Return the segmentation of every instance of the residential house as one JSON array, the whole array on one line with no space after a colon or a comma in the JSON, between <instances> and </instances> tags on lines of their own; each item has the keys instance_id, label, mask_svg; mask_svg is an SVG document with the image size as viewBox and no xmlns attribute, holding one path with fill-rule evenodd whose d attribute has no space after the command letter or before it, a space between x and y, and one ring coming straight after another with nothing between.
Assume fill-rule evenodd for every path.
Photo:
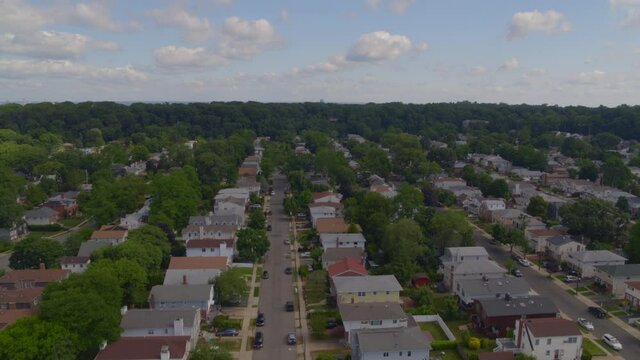
<instances>
[{"instance_id":1,"label":"residential house","mask_svg":"<svg viewBox=\"0 0 640 360\"><path fill-rule=\"evenodd\" d=\"M628 281L624 284L626 284L625 294L624 298L628 303L631 308L637 311L640 311L640 281Z\"/></svg>"},{"instance_id":2,"label":"residential house","mask_svg":"<svg viewBox=\"0 0 640 360\"><path fill-rule=\"evenodd\" d=\"M122 337L139 337L144 336L148 337L161 336L189 336L192 349L195 348L200 330L201 315L199 309L136 309L128 310L126 306L122 310L122 319L120 325Z\"/></svg>"},{"instance_id":3,"label":"residential house","mask_svg":"<svg viewBox=\"0 0 640 360\"><path fill-rule=\"evenodd\" d=\"M329 278L330 289L334 289L333 282L333 277L340 276L367 276L368 273L363 264L361 260L350 258L345 258L344 260L335 263L327 267L327 271Z\"/></svg>"},{"instance_id":4,"label":"residential house","mask_svg":"<svg viewBox=\"0 0 640 360\"><path fill-rule=\"evenodd\" d=\"M337 304L343 324L347 342L351 344L353 332L359 330L396 328L408 326L410 316L405 313L399 303L395 302L375 302L371 303Z\"/></svg>"},{"instance_id":5,"label":"residential house","mask_svg":"<svg viewBox=\"0 0 640 360\"><path fill-rule=\"evenodd\" d=\"M426 335L421 331L419 327L398 327L400 328L373 330L374 329L356 331L351 349L351 359L356 360L402 359L406 358L418 360L429 360L430 345Z\"/></svg>"},{"instance_id":6,"label":"residential house","mask_svg":"<svg viewBox=\"0 0 640 360\"><path fill-rule=\"evenodd\" d=\"M369 275L367 276L339 276L333 278L334 287L332 291L336 295L337 303L357 303L380 302L400 302L399 294L402 289L394 275Z\"/></svg>"},{"instance_id":7,"label":"residential house","mask_svg":"<svg viewBox=\"0 0 640 360\"><path fill-rule=\"evenodd\" d=\"M449 190L454 187L467 186L466 181L460 178L457 178L446 177L442 178L437 178L433 180L433 184L436 189L440 189Z\"/></svg>"},{"instance_id":8,"label":"residential house","mask_svg":"<svg viewBox=\"0 0 640 360\"><path fill-rule=\"evenodd\" d=\"M539 318L535 319L527 318L528 319L516 320L513 339L509 338L505 339L500 339L496 342L498 350L509 351L516 353L520 353L538 360L556 360L560 359L573 360L577 360L581 359L582 351L582 344L583 336L575 322L561 318Z\"/></svg>"},{"instance_id":9,"label":"residential house","mask_svg":"<svg viewBox=\"0 0 640 360\"><path fill-rule=\"evenodd\" d=\"M259 194L261 190L261 183L257 180L256 176L240 176L236 181L236 186L240 188L249 190L250 193Z\"/></svg>"},{"instance_id":10,"label":"residential house","mask_svg":"<svg viewBox=\"0 0 640 360\"><path fill-rule=\"evenodd\" d=\"M557 236L552 236L546 240L547 245L545 251L547 256L551 257L558 262L563 262L567 261L568 253L585 251L586 247L585 245L575 241L568 235L561 235Z\"/></svg>"},{"instance_id":11,"label":"residential house","mask_svg":"<svg viewBox=\"0 0 640 360\"><path fill-rule=\"evenodd\" d=\"M535 170L531 170L524 168L512 168L510 172L515 175L526 181L540 181L544 174L544 172L539 171Z\"/></svg>"},{"instance_id":12,"label":"residential house","mask_svg":"<svg viewBox=\"0 0 640 360\"><path fill-rule=\"evenodd\" d=\"M69 278L70 271L61 269L46 269L42 263L40 269L30 269L16 270L9 272L0 278L0 289L14 290L18 289L35 288L43 288L49 283L63 280Z\"/></svg>"},{"instance_id":13,"label":"residential house","mask_svg":"<svg viewBox=\"0 0 640 360\"><path fill-rule=\"evenodd\" d=\"M367 140L360 135L356 134L347 134L347 139L350 141L355 141L359 143L363 143Z\"/></svg>"},{"instance_id":14,"label":"residential house","mask_svg":"<svg viewBox=\"0 0 640 360\"><path fill-rule=\"evenodd\" d=\"M512 166L511 162L505 159L498 155L488 155L483 157L480 161L480 165L489 168L494 169L501 173L506 173L510 171Z\"/></svg>"},{"instance_id":15,"label":"residential house","mask_svg":"<svg viewBox=\"0 0 640 360\"><path fill-rule=\"evenodd\" d=\"M445 249L445 252L441 259L442 266L440 270L443 274L443 283L450 289L454 289L457 280L468 279L499 278L504 277L506 270L490 259L484 247L475 247L450 247Z\"/></svg>"},{"instance_id":16,"label":"residential house","mask_svg":"<svg viewBox=\"0 0 640 360\"><path fill-rule=\"evenodd\" d=\"M244 218L245 209L247 203L243 199L232 197L227 197L227 198L216 200L214 207L214 214L220 214L227 215L229 214L241 216Z\"/></svg>"},{"instance_id":17,"label":"residential house","mask_svg":"<svg viewBox=\"0 0 640 360\"><path fill-rule=\"evenodd\" d=\"M530 246L536 253L540 253L544 252L547 247L547 240L552 237L563 236L564 232L558 229L536 228L530 228L525 230L525 237L529 242Z\"/></svg>"},{"instance_id":18,"label":"residential house","mask_svg":"<svg viewBox=\"0 0 640 360\"><path fill-rule=\"evenodd\" d=\"M189 336L163 336L145 337L122 337L112 343L110 343L98 353L94 360L187 360L189 357L191 347L192 349L191 341Z\"/></svg>"},{"instance_id":19,"label":"residential house","mask_svg":"<svg viewBox=\"0 0 640 360\"><path fill-rule=\"evenodd\" d=\"M60 265L63 270L68 270L72 273L81 273L86 271L91 261L89 256L65 256L60 259Z\"/></svg>"},{"instance_id":20,"label":"residential house","mask_svg":"<svg viewBox=\"0 0 640 360\"><path fill-rule=\"evenodd\" d=\"M140 209L135 212L126 215L120 219L120 226L126 228L130 230L136 229L143 226L147 221L150 209L151 199L147 199L144 204Z\"/></svg>"},{"instance_id":21,"label":"residential house","mask_svg":"<svg viewBox=\"0 0 640 360\"><path fill-rule=\"evenodd\" d=\"M368 177L367 181L370 187L371 186L378 185L382 185L386 184L386 183L385 179L376 174L375 174Z\"/></svg>"},{"instance_id":22,"label":"residential house","mask_svg":"<svg viewBox=\"0 0 640 360\"><path fill-rule=\"evenodd\" d=\"M210 213L209 215L203 216L191 216L189 219L189 225L199 226L206 225L234 225L240 228L243 224L243 220L242 216L237 215L233 214L218 214Z\"/></svg>"},{"instance_id":23,"label":"residential house","mask_svg":"<svg viewBox=\"0 0 640 360\"><path fill-rule=\"evenodd\" d=\"M222 272L227 269L228 258L224 256L202 256L198 257L171 257L169 266L166 272L163 284L166 285L191 284L197 285L200 284L209 284Z\"/></svg>"},{"instance_id":24,"label":"residential house","mask_svg":"<svg viewBox=\"0 0 640 360\"><path fill-rule=\"evenodd\" d=\"M70 191L69 192L59 193L49 198L42 206L50 208L58 213L58 217L62 218L74 216L77 211L78 207L76 199L78 192Z\"/></svg>"},{"instance_id":25,"label":"residential house","mask_svg":"<svg viewBox=\"0 0 640 360\"><path fill-rule=\"evenodd\" d=\"M337 193L331 192L315 192L317 193L312 193L312 203L340 203L342 199L342 195Z\"/></svg>"},{"instance_id":26,"label":"residential house","mask_svg":"<svg viewBox=\"0 0 640 360\"><path fill-rule=\"evenodd\" d=\"M568 252L566 255L568 264L576 270L584 278L592 278L595 274L595 266L616 265L624 265L627 259L608 250L586 250L588 251Z\"/></svg>"},{"instance_id":27,"label":"residential house","mask_svg":"<svg viewBox=\"0 0 640 360\"><path fill-rule=\"evenodd\" d=\"M479 217L486 220L492 220L492 215L491 215L494 211L506 209L506 202L502 199L485 199L480 201Z\"/></svg>"},{"instance_id":28,"label":"residential house","mask_svg":"<svg viewBox=\"0 0 640 360\"><path fill-rule=\"evenodd\" d=\"M326 249L322 255L322 267L326 269L333 264L342 261L347 258L358 259L364 266L366 259L366 253L363 249L359 248L330 248Z\"/></svg>"},{"instance_id":29,"label":"residential house","mask_svg":"<svg viewBox=\"0 0 640 360\"><path fill-rule=\"evenodd\" d=\"M6 310L15 309L35 309L42 295L44 288L42 287L35 287L33 288L24 288L11 290L0 288L0 309Z\"/></svg>"},{"instance_id":30,"label":"residential house","mask_svg":"<svg viewBox=\"0 0 640 360\"><path fill-rule=\"evenodd\" d=\"M106 239L96 239L94 240L89 240L82 243L78 252L77 256L82 257L89 257L96 251L102 248L106 247L113 246L112 240Z\"/></svg>"},{"instance_id":31,"label":"residential house","mask_svg":"<svg viewBox=\"0 0 640 360\"><path fill-rule=\"evenodd\" d=\"M623 265L614 265L596 266L594 275L596 283L606 288L608 292L612 294L616 298L620 299L624 298L626 289L627 287L626 282L633 281L640 281L640 264L625 264Z\"/></svg>"},{"instance_id":32,"label":"residential house","mask_svg":"<svg viewBox=\"0 0 640 360\"><path fill-rule=\"evenodd\" d=\"M187 242L191 240L198 239L233 239L238 229L238 225L187 225L182 231L182 239Z\"/></svg>"},{"instance_id":33,"label":"residential house","mask_svg":"<svg viewBox=\"0 0 640 360\"><path fill-rule=\"evenodd\" d=\"M49 225L54 224L58 221L59 217L58 213L52 209L47 207L41 207L24 212L24 219L27 225L37 225L35 226L44 225Z\"/></svg>"},{"instance_id":34,"label":"residential house","mask_svg":"<svg viewBox=\"0 0 640 360\"><path fill-rule=\"evenodd\" d=\"M468 164L462 161L455 161L453 168L454 174L461 177L464 167Z\"/></svg>"},{"instance_id":35,"label":"residential house","mask_svg":"<svg viewBox=\"0 0 640 360\"><path fill-rule=\"evenodd\" d=\"M510 181L508 184L509 192L512 197L522 196L528 193L532 193L536 191L536 186L530 182L522 181Z\"/></svg>"},{"instance_id":36,"label":"residential house","mask_svg":"<svg viewBox=\"0 0 640 360\"><path fill-rule=\"evenodd\" d=\"M113 246L121 243L125 241L128 235L128 229L125 228L118 225L114 226L108 225L104 225L100 229L93 232L89 240L101 240L110 242Z\"/></svg>"},{"instance_id":37,"label":"residential house","mask_svg":"<svg viewBox=\"0 0 640 360\"><path fill-rule=\"evenodd\" d=\"M317 220L315 226L316 231L320 234L327 233L348 233L350 225L345 222L343 218L321 218ZM358 232L362 232L359 226L355 225Z\"/></svg>"},{"instance_id":38,"label":"residential house","mask_svg":"<svg viewBox=\"0 0 640 360\"><path fill-rule=\"evenodd\" d=\"M527 214L520 210L507 208L508 209L493 211L491 215L491 221L495 223L500 223L508 229L518 229L523 230L531 228L545 228L546 226L543 222Z\"/></svg>"},{"instance_id":39,"label":"residential house","mask_svg":"<svg viewBox=\"0 0 640 360\"><path fill-rule=\"evenodd\" d=\"M543 318L558 318L559 310L550 298L539 296L532 296L527 298L513 299L509 297L505 298L481 299L476 301L476 314L478 315L473 318L474 326L479 329L493 336L505 336L509 329L513 329L515 325L515 321L520 319Z\"/></svg>"},{"instance_id":40,"label":"residential house","mask_svg":"<svg viewBox=\"0 0 640 360\"><path fill-rule=\"evenodd\" d=\"M326 233L322 232L319 236L321 245L324 250L331 248L356 247L364 249L366 244L366 240L361 233Z\"/></svg>"},{"instance_id":41,"label":"residential house","mask_svg":"<svg viewBox=\"0 0 640 360\"><path fill-rule=\"evenodd\" d=\"M257 166L244 165L239 167L238 172L238 176L239 178L245 176L254 176L254 177L258 174L258 170L259 170Z\"/></svg>"},{"instance_id":42,"label":"residential house","mask_svg":"<svg viewBox=\"0 0 640 360\"><path fill-rule=\"evenodd\" d=\"M390 199L394 198L398 194L392 185L385 184L381 184L383 185L371 185L369 189L369 191L374 192L380 194L384 197Z\"/></svg>"},{"instance_id":43,"label":"residential house","mask_svg":"<svg viewBox=\"0 0 640 360\"><path fill-rule=\"evenodd\" d=\"M458 296L460 303L466 306L470 306L474 304L475 300L502 298L509 297L513 299L524 298L529 297L531 290L527 282L522 278L515 277L485 278L478 279L465 279L457 280L455 286L454 293Z\"/></svg>"},{"instance_id":44,"label":"residential house","mask_svg":"<svg viewBox=\"0 0 640 360\"><path fill-rule=\"evenodd\" d=\"M210 284L190 285L192 284L181 284L177 285L157 285L153 286L150 292L148 300L150 309L200 309L205 319L212 309L214 302L214 286Z\"/></svg>"},{"instance_id":45,"label":"residential house","mask_svg":"<svg viewBox=\"0 0 640 360\"><path fill-rule=\"evenodd\" d=\"M233 237L229 239L193 239L186 242L186 257L203 256L222 256L228 258L228 264L232 263L235 252L235 241Z\"/></svg>"},{"instance_id":46,"label":"residential house","mask_svg":"<svg viewBox=\"0 0 640 360\"><path fill-rule=\"evenodd\" d=\"M10 241L14 242L16 241L28 233L28 229L26 223L20 222L15 224L9 228L0 228L0 241Z\"/></svg>"},{"instance_id":47,"label":"residential house","mask_svg":"<svg viewBox=\"0 0 640 360\"><path fill-rule=\"evenodd\" d=\"M338 203L324 202L326 203L315 203L309 204L309 211L311 219L312 226L315 226L318 219L325 218L335 218L339 215L339 211L342 205Z\"/></svg>"},{"instance_id":48,"label":"residential house","mask_svg":"<svg viewBox=\"0 0 640 360\"><path fill-rule=\"evenodd\" d=\"M250 191L246 189L240 188L226 188L218 191L218 192L214 198L214 200L224 199L230 197L244 199L245 204L249 202L250 196Z\"/></svg>"},{"instance_id":49,"label":"residential house","mask_svg":"<svg viewBox=\"0 0 640 360\"><path fill-rule=\"evenodd\" d=\"M5 327L12 324L18 320L25 317L30 316L37 314L37 309L18 309L4 310L0 309L0 331Z\"/></svg>"}]
</instances>

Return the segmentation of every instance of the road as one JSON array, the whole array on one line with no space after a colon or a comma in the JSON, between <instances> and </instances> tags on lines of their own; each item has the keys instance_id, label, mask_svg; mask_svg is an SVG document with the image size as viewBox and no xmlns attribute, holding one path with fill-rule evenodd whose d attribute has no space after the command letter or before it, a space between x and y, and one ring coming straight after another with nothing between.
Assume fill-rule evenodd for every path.
<instances>
[{"instance_id":1,"label":"road","mask_svg":"<svg viewBox=\"0 0 640 360\"><path fill-rule=\"evenodd\" d=\"M530 287L538 294L552 298L562 313L574 320L580 317L584 317L593 323L595 329L592 333L597 338L601 338L603 334L607 333L611 334L617 338L623 346L623 350L619 352L609 349L612 354L617 354L628 360L638 359L640 355L640 341L607 319L598 319L591 315L587 311L587 306L572 295L549 279L529 267L523 267L518 265ZM492 245L488 239L478 230L474 229L474 236L477 245L485 247L491 258L497 262L503 264L510 258L509 252L501 247L496 245Z\"/></svg>"},{"instance_id":2,"label":"road","mask_svg":"<svg viewBox=\"0 0 640 360\"><path fill-rule=\"evenodd\" d=\"M284 175L276 174L274 178L274 185L275 195L270 198L270 209L272 213L269 220L273 230L268 233L271 246L264 263L264 270L269 271L269 279L261 280L259 307L259 311L265 314L265 326L255 328L264 333L264 348L253 352L253 360L293 360L297 359L296 346L287 346L286 341L287 332L295 332L294 313L285 311L284 306L286 301L293 301L293 287L292 276L284 273L285 268L292 266L289 246L283 243L289 236L289 217L285 214L283 206L284 190L287 184Z\"/></svg>"}]
</instances>

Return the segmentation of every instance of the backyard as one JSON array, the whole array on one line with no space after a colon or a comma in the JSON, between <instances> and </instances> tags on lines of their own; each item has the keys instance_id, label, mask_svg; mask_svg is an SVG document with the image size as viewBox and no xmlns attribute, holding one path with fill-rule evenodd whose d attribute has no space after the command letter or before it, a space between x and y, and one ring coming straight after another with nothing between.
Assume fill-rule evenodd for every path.
<instances>
[{"instance_id":1,"label":"backyard","mask_svg":"<svg viewBox=\"0 0 640 360\"><path fill-rule=\"evenodd\" d=\"M316 270L316 271L309 273L304 283L304 291L305 301L308 306L314 304L320 303L325 301L328 294L328 285L327 272L324 270Z\"/></svg>"}]
</instances>

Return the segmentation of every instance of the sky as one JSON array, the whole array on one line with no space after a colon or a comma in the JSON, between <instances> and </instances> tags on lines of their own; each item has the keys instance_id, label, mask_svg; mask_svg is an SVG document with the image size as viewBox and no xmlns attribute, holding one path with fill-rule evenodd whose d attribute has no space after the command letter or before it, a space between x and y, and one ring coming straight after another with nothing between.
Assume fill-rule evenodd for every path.
<instances>
[{"instance_id":1,"label":"sky","mask_svg":"<svg viewBox=\"0 0 640 360\"><path fill-rule=\"evenodd\" d=\"M390 102L423 103L462 101L599 106L635 105L640 101L640 0L225 0L114 0L92 1L54 0L0 0L0 102L79 101L247 101L280 102L320 101L344 103Z\"/></svg>"}]
</instances>

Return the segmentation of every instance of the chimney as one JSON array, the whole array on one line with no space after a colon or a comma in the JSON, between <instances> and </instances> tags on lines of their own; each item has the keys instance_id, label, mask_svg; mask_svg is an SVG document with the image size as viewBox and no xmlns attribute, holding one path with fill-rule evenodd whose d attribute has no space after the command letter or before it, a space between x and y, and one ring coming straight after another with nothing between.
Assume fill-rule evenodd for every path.
<instances>
[{"instance_id":1,"label":"chimney","mask_svg":"<svg viewBox=\"0 0 640 360\"><path fill-rule=\"evenodd\" d=\"M183 336L184 334L184 323L183 318L178 318L174 320L174 336Z\"/></svg>"},{"instance_id":2,"label":"chimney","mask_svg":"<svg viewBox=\"0 0 640 360\"><path fill-rule=\"evenodd\" d=\"M41 270L45 270L46 268L45 264L42 262L40 262L39 265L39 269Z\"/></svg>"},{"instance_id":3,"label":"chimney","mask_svg":"<svg viewBox=\"0 0 640 360\"><path fill-rule=\"evenodd\" d=\"M164 345L161 347L160 356L160 360L170 360L171 357L170 354L169 346L168 345Z\"/></svg>"},{"instance_id":4,"label":"chimney","mask_svg":"<svg viewBox=\"0 0 640 360\"><path fill-rule=\"evenodd\" d=\"M123 316L127 313L128 309L128 306L124 305L126 306L122 306L120 310L121 316Z\"/></svg>"},{"instance_id":5,"label":"chimney","mask_svg":"<svg viewBox=\"0 0 640 360\"><path fill-rule=\"evenodd\" d=\"M182 283L183 285L187 285L188 283L187 279L187 275L185 274L184 274L182 279Z\"/></svg>"}]
</instances>

